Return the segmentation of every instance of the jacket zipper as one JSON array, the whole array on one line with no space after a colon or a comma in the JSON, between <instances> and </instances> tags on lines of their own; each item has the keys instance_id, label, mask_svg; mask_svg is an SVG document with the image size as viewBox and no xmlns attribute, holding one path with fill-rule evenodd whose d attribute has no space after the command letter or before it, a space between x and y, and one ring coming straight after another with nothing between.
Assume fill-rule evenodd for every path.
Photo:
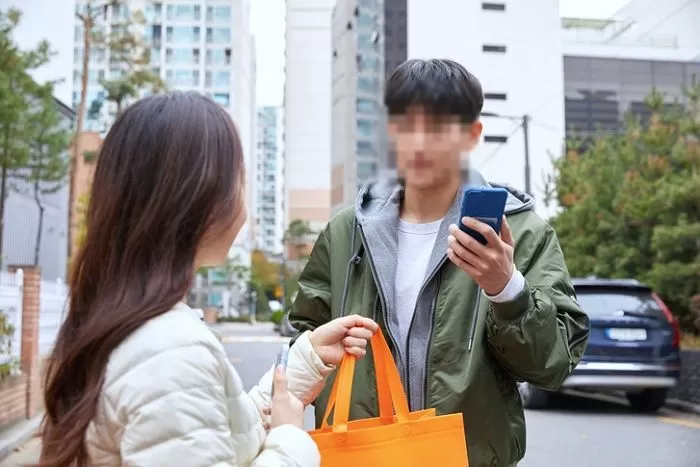
<instances>
[{"instance_id":1,"label":"jacket zipper","mask_svg":"<svg viewBox=\"0 0 700 467\"><path fill-rule=\"evenodd\" d=\"M437 281L437 290L433 298L431 306L431 317L430 326L425 355L425 374L423 383L424 385L424 390L423 394L424 400L423 409L429 407L429 386L428 382L430 359L430 348L432 341L435 319L435 313L441 280L441 276L439 274Z\"/></svg>"},{"instance_id":2,"label":"jacket zipper","mask_svg":"<svg viewBox=\"0 0 700 467\"><path fill-rule=\"evenodd\" d=\"M386 302L382 288L377 275L371 253L368 247L364 233L360 225L359 229L362 241L365 248L373 279L377 287L379 297L382 310L382 316L386 325L387 336L388 336L390 342L397 351L399 363L399 367L402 369L402 373L404 373L403 357L401 354L401 349L392 333L388 318Z\"/></svg>"},{"instance_id":3,"label":"jacket zipper","mask_svg":"<svg viewBox=\"0 0 700 467\"><path fill-rule=\"evenodd\" d=\"M429 347L432 340L432 336L434 320L434 312L439 292L440 281L438 280L436 291L431 306L431 324L428 337L426 351L426 364L429 357ZM416 307L418 302L426 287L435 276L442 266L446 261L447 257L445 255L432 271L418 293ZM414 312L407 332L405 350L407 356L409 352L411 336L415 319L416 308L414 306ZM408 363L405 367L405 389L410 401L410 366ZM427 365L425 369L424 385L427 385ZM412 408L412 410L416 410L416 408ZM426 396L424 392L424 399Z\"/></svg>"}]
</instances>

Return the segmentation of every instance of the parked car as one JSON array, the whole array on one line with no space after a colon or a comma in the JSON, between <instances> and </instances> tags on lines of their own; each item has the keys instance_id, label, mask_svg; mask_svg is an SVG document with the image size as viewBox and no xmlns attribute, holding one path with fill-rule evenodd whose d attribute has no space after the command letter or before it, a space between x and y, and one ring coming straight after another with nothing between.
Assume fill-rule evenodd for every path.
<instances>
[{"instance_id":1,"label":"parked car","mask_svg":"<svg viewBox=\"0 0 700 467\"><path fill-rule=\"evenodd\" d=\"M634 280L597 279L599 278L573 279L578 302L591 318L591 330L587 348L580 363L563 385L563 389L574 389L583 391L624 393L632 408L641 412L655 412L664 405L669 391L678 381L680 370L680 329L669 308L650 287ZM551 394L527 383L520 383L519 387L524 406L531 409L541 409L546 407Z\"/></svg>"}]
</instances>

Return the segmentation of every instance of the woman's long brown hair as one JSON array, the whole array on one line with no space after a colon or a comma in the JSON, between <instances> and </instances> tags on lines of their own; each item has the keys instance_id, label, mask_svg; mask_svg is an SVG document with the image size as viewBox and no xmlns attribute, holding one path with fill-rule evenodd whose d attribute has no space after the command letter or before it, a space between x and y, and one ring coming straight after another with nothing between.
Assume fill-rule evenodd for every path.
<instances>
[{"instance_id":1,"label":"woman's long brown hair","mask_svg":"<svg viewBox=\"0 0 700 467\"><path fill-rule=\"evenodd\" d=\"M71 271L69 313L61 327L49 361L45 384L46 415L43 423L41 467L88 466L90 461L85 442L86 430L97 413L107 364L112 351L144 323L168 311L186 296L194 276L197 250L206 235L229 229L243 204L244 162L239 136L227 113L213 101L193 92L143 98L126 109L117 119L104 140L93 181L87 217L87 235Z\"/></svg>"}]
</instances>

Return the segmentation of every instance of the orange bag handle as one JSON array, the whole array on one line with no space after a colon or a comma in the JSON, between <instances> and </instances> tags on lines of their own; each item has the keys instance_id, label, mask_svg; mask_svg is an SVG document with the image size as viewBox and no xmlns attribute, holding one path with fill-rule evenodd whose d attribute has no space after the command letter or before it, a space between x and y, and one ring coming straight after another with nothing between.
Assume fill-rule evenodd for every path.
<instances>
[{"instance_id":1,"label":"orange bag handle","mask_svg":"<svg viewBox=\"0 0 700 467\"><path fill-rule=\"evenodd\" d=\"M388 345L381 331L377 330L371 341L371 347L376 374L376 380L380 418L383 423L393 423L394 410L400 423L408 421L409 409L407 398L402 385L401 378ZM347 432L351 400L351 396L356 359L353 355L346 354L342 361L334 382L323 419L322 428L327 428L331 411L335 408L334 420L332 426L334 432Z\"/></svg>"}]
</instances>

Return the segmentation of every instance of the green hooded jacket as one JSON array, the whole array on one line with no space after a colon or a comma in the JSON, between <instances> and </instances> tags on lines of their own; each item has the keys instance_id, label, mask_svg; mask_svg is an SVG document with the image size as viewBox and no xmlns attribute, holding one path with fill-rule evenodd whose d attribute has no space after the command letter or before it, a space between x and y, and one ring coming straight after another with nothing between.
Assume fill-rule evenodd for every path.
<instances>
[{"instance_id":1,"label":"green hooded jacket","mask_svg":"<svg viewBox=\"0 0 700 467\"><path fill-rule=\"evenodd\" d=\"M403 379L412 411L435 407L438 414L463 413L471 467L506 467L515 465L524 456L526 443L524 412L517 387L517 381L526 381L543 389L556 390L571 373L584 352L589 332L589 319L576 302L575 294L555 232L548 224L532 212L533 201L530 196L509 187L506 213L515 241L514 263L526 280L526 287L516 300L505 303L490 303L470 277L446 258L448 226L458 220L462 190L458 193L440 228L428 267L428 273L418 298L405 349L396 346L395 283L397 248L397 225L403 189L399 183L379 180L362 188L355 206L338 213L320 234L299 280L299 291L290 316L291 324L301 332L313 329L339 316L357 314L375 319L384 331ZM375 376L371 358L365 358L356 366L351 405L351 419L378 417ZM332 380L315 402L316 422L320 427ZM478 173L469 182L475 185L489 186Z\"/></svg>"}]
</instances>

